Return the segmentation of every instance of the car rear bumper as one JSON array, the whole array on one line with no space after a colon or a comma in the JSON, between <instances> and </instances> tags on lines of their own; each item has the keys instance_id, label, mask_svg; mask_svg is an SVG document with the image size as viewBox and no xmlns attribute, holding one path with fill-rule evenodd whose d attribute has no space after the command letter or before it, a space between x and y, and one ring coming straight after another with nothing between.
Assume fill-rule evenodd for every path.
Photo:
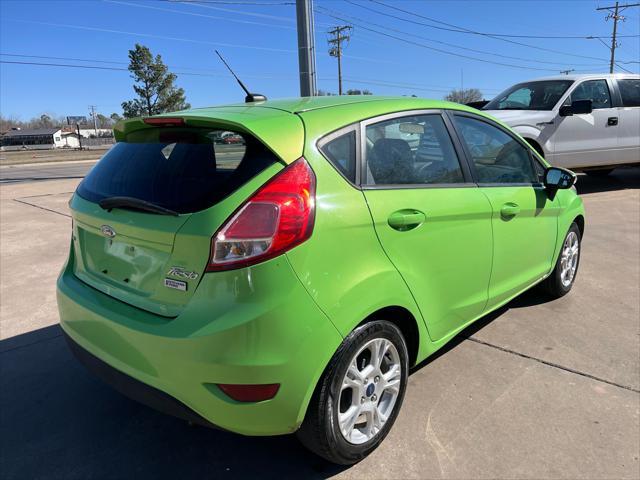
<instances>
[{"instance_id":1,"label":"car rear bumper","mask_svg":"<svg viewBox=\"0 0 640 480\"><path fill-rule=\"evenodd\" d=\"M251 268L206 274L182 314L172 319L161 317L126 304L90 287L73 275L72 256L58 279L57 297L62 327L75 353L79 353L89 367L124 393L165 412L245 435L274 435L294 432L303 420L307 405L322 371L342 340L332 323L318 308L293 272L286 257L282 256ZM228 398L216 384L265 384L280 383L280 387L274 399L253 403L241 403Z\"/></svg>"},{"instance_id":2,"label":"car rear bumper","mask_svg":"<svg viewBox=\"0 0 640 480\"><path fill-rule=\"evenodd\" d=\"M134 400L153 408L158 411L197 424L208 427L218 428L181 402L162 391L155 388L119 371L86 350L78 344L63 330L63 335L69 348L76 358L82 364L93 374L122 394Z\"/></svg>"}]
</instances>

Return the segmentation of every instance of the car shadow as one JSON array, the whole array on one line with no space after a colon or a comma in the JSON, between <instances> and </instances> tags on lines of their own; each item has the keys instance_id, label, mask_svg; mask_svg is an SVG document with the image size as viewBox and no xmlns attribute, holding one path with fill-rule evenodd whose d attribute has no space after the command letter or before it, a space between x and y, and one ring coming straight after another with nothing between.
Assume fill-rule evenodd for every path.
<instances>
[{"instance_id":1,"label":"car shadow","mask_svg":"<svg viewBox=\"0 0 640 480\"><path fill-rule=\"evenodd\" d=\"M133 477L161 479L168 478L295 478L318 479L332 477L346 468L331 464L306 451L292 435L273 437L246 437L227 432L191 425L184 421L157 412L123 396L91 375L77 362L68 349L59 326L55 325L0 341L0 465L4 479L23 478L129 478ZM512 308L526 307L549 301L547 296L534 289L523 294L505 306L476 321L435 354L412 369L413 374L438 359Z\"/></svg>"},{"instance_id":2,"label":"car shadow","mask_svg":"<svg viewBox=\"0 0 640 480\"><path fill-rule=\"evenodd\" d=\"M434 354L429 357L412 368L411 373L412 374L420 370L455 348L460 344L474 335L495 320L503 315L511 309L524 308L538 305L552 301L550 297L541 290L537 288L533 288L523 293L507 304L480 318L464 329L443 347Z\"/></svg>"},{"instance_id":3,"label":"car shadow","mask_svg":"<svg viewBox=\"0 0 640 480\"><path fill-rule=\"evenodd\" d=\"M157 412L123 396L91 375L77 362L68 349L59 326L55 325L0 341L0 464L3 479L42 478L152 478L156 479L227 478L294 478L319 479L333 476L347 468L333 465L313 455L303 448L292 435L273 437L246 437L227 432L190 425L186 422ZM482 318L466 329L439 351L413 369L412 373L423 368L458 345L511 308L518 308L548 301L547 297L534 290L525 293L504 307Z\"/></svg>"},{"instance_id":4,"label":"car shadow","mask_svg":"<svg viewBox=\"0 0 640 480\"><path fill-rule=\"evenodd\" d=\"M46 478L82 479L151 478L155 479L228 478L325 478L335 475L345 468L330 464L306 451L292 435L275 437L246 437L222 431L189 425L184 421L158 413L121 395L89 374L72 356L61 334L60 326L56 325L0 341L0 469L3 479Z\"/></svg>"},{"instance_id":5,"label":"car shadow","mask_svg":"<svg viewBox=\"0 0 640 480\"><path fill-rule=\"evenodd\" d=\"M578 180L576 184L576 189L580 195L603 192L630 189L636 189L640 188L640 167L623 167L614 170L610 175L602 176L597 176L582 174L578 175Z\"/></svg>"}]
</instances>

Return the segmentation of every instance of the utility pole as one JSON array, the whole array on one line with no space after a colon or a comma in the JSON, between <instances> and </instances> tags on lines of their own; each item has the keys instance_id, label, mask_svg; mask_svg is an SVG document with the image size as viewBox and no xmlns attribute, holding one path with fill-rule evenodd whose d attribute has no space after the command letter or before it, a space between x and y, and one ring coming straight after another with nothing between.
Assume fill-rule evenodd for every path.
<instances>
[{"instance_id":1,"label":"utility pole","mask_svg":"<svg viewBox=\"0 0 640 480\"><path fill-rule=\"evenodd\" d=\"M94 127L94 133L96 138L98 137L97 126L96 111L95 113L96 106L94 105L89 105L90 112L93 119Z\"/></svg>"},{"instance_id":2,"label":"utility pole","mask_svg":"<svg viewBox=\"0 0 640 480\"><path fill-rule=\"evenodd\" d=\"M296 0L296 8L298 43L299 70L300 82L300 93L302 97L316 96L316 78L314 22L313 17L313 0Z\"/></svg>"},{"instance_id":3,"label":"utility pole","mask_svg":"<svg viewBox=\"0 0 640 480\"><path fill-rule=\"evenodd\" d=\"M341 62L343 46L342 48L342 42L348 42L350 38L349 32L353 29L348 24L343 26L338 26L328 32L332 36L328 41L330 47L329 50L329 55L337 58L338 62L338 79L339 95L342 95L342 71ZM343 32L348 32L344 34Z\"/></svg>"},{"instance_id":4,"label":"utility pole","mask_svg":"<svg viewBox=\"0 0 640 480\"><path fill-rule=\"evenodd\" d=\"M625 9L631 7L640 6L640 3L619 5L617 0L614 6L602 7L595 9L598 11L605 10L610 11L605 20L614 19L613 26L612 40L610 50L611 54L610 61L610 73L614 73L615 59L615 50L617 46L620 46L616 43L617 27L618 20L625 21L625 17L619 14Z\"/></svg>"},{"instance_id":5,"label":"utility pole","mask_svg":"<svg viewBox=\"0 0 640 480\"><path fill-rule=\"evenodd\" d=\"M562 74L567 75L572 72L576 70L574 69L566 69L568 70L563 70L558 73Z\"/></svg>"},{"instance_id":6,"label":"utility pole","mask_svg":"<svg viewBox=\"0 0 640 480\"><path fill-rule=\"evenodd\" d=\"M79 149L81 150L83 149L82 144L82 137L80 131L80 124L78 123L76 123L76 128L78 137L79 145Z\"/></svg>"}]
</instances>

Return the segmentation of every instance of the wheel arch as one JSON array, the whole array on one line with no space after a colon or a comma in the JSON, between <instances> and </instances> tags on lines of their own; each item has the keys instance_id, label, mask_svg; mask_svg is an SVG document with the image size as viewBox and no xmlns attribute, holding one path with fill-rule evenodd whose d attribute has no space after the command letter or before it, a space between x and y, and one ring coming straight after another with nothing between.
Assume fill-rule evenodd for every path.
<instances>
[{"instance_id":1,"label":"wheel arch","mask_svg":"<svg viewBox=\"0 0 640 480\"><path fill-rule=\"evenodd\" d=\"M580 231L581 238L583 237L585 229L585 211L583 203L579 196L569 190L562 190L557 192L563 196L563 204L565 201L569 204L564 208L564 212L558 217L558 232L555 251L552 265L555 265L559 256L565 236L572 223L576 223Z\"/></svg>"},{"instance_id":2,"label":"wheel arch","mask_svg":"<svg viewBox=\"0 0 640 480\"><path fill-rule=\"evenodd\" d=\"M404 307L396 305L392 305L378 309L370 314L353 329L375 320L385 320L395 325L401 332L406 342L409 356L409 364L411 368L417 363L418 353L420 345L420 331L418 325L418 321L412 313Z\"/></svg>"},{"instance_id":3,"label":"wheel arch","mask_svg":"<svg viewBox=\"0 0 640 480\"><path fill-rule=\"evenodd\" d=\"M572 223L576 223L580 231L580 237L581 239L584 235L585 223L585 219L583 215L579 213L574 219Z\"/></svg>"},{"instance_id":4,"label":"wheel arch","mask_svg":"<svg viewBox=\"0 0 640 480\"><path fill-rule=\"evenodd\" d=\"M417 318L408 308L398 305L390 305L378 308L370 313L351 329L350 333L359 327L375 320L386 320L393 324L399 329L406 341L409 358L409 367L411 368L422 360L420 349L421 331L420 324L421 320ZM307 412L312 396L316 395L321 384L321 380L330 366L332 357L342 348L344 343L342 341L322 367L315 378L309 384L309 388L298 414L298 428L302 423L306 416ZM428 337L425 330L423 338ZM348 337L348 333L343 336Z\"/></svg>"}]
</instances>

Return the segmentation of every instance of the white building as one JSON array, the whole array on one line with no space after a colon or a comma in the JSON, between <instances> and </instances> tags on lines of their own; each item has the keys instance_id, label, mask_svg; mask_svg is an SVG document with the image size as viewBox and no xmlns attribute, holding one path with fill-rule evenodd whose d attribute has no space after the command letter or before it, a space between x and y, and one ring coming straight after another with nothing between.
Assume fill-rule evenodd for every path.
<instances>
[{"instance_id":1,"label":"white building","mask_svg":"<svg viewBox=\"0 0 640 480\"><path fill-rule=\"evenodd\" d=\"M11 130L3 134L1 138L1 151L18 150L39 150L59 148L79 148L79 142L77 133L63 131L61 128L55 128L33 129L25 129Z\"/></svg>"},{"instance_id":2,"label":"white building","mask_svg":"<svg viewBox=\"0 0 640 480\"><path fill-rule=\"evenodd\" d=\"M81 124L80 129L80 134L83 138L104 137L109 137L113 136L113 129L109 128L99 128L95 129L91 127L83 127Z\"/></svg>"}]
</instances>

